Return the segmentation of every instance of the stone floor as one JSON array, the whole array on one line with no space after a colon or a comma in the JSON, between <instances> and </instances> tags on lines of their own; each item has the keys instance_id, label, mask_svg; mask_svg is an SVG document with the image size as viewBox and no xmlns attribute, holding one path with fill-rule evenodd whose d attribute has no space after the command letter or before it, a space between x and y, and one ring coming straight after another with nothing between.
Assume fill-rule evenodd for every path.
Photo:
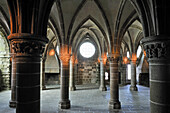
<instances>
[{"instance_id":1,"label":"stone floor","mask_svg":"<svg viewBox=\"0 0 170 113\"><path fill-rule=\"evenodd\" d=\"M108 86L108 91L102 92L98 90L97 86L77 86L77 90L75 91L70 92L71 108L72 109L66 110L59 110L58 108L58 104L60 97L60 91L61 90L52 88L53 89L44 90L40 93L42 93L41 98L41 113L149 113L149 88L141 86L138 86L139 91L137 92L133 92L129 91L129 85L125 86L120 86L120 99L122 107L120 110L109 110L108 107L109 98L110 94L109 92L110 90ZM0 92L0 113L15 113L15 109L10 108L9 109L8 104L10 97L10 91L2 91L4 92Z\"/></svg>"}]
</instances>

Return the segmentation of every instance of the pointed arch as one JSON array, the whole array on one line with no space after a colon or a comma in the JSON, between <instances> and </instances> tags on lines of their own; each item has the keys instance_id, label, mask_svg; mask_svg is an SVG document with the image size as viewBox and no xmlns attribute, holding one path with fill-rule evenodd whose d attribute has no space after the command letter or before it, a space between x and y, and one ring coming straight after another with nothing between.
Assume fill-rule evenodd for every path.
<instances>
[{"instance_id":1,"label":"pointed arch","mask_svg":"<svg viewBox=\"0 0 170 113\"><path fill-rule=\"evenodd\" d=\"M71 45L72 44L76 34L83 24L89 20L93 22L96 27L97 25L97 27L103 35L105 39L108 46L108 51L112 50L111 49L111 45L110 41L106 35L105 31L104 30L101 26L97 21L98 20L96 20L90 15L84 19L78 26L73 33L72 38L69 39L69 45Z\"/></svg>"},{"instance_id":2,"label":"pointed arch","mask_svg":"<svg viewBox=\"0 0 170 113\"><path fill-rule=\"evenodd\" d=\"M83 0L77 8L72 18L70 23L71 23L69 26L66 40L67 42L70 38L71 32L75 21L78 14L83 7L87 1L85 0ZM69 43L69 42L68 41L68 43Z\"/></svg>"},{"instance_id":3,"label":"pointed arch","mask_svg":"<svg viewBox=\"0 0 170 113\"><path fill-rule=\"evenodd\" d=\"M143 28L144 35L145 37L150 36L154 34L155 34L155 25L154 27L153 22L151 16L151 10L150 12L151 7L148 2L147 0L146 1L144 0L145 1L141 0L129 0L137 12L139 16L139 18L142 24Z\"/></svg>"},{"instance_id":4,"label":"pointed arch","mask_svg":"<svg viewBox=\"0 0 170 113\"><path fill-rule=\"evenodd\" d=\"M77 42L74 52L76 52L76 56L78 51L78 50L81 45L86 41L89 41L93 43L97 48L95 49L100 53L97 55L101 56L102 50L101 52L102 48L101 50L101 44L100 43L95 41L95 38L91 38L94 37L87 33L84 33L82 37L84 37L80 39L79 42L78 44ZM89 35L89 39L87 40L86 36L84 35L88 34ZM94 33L94 35L95 35L95 34Z\"/></svg>"}]
</instances>

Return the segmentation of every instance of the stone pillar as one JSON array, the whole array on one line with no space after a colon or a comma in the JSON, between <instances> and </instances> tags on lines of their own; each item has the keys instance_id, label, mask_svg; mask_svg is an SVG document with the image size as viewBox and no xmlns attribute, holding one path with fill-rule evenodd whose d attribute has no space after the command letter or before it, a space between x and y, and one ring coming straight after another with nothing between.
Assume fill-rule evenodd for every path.
<instances>
[{"instance_id":1,"label":"stone pillar","mask_svg":"<svg viewBox=\"0 0 170 113\"><path fill-rule=\"evenodd\" d=\"M112 109L119 109L121 108L121 104L119 100L119 78L118 65L118 61L119 55L115 54L110 54L112 55L108 55L109 63L110 61L110 95L109 108Z\"/></svg>"},{"instance_id":2,"label":"stone pillar","mask_svg":"<svg viewBox=\"0 0 170 113\"><path fill-rule=\"evenodd\" d=\"M131 60L131 83L130 90L133 91L137 91L138 89L136 85L136 55L133 54Z\"/></svg>"},{"instance_id":3,"label":"stone pillar","mask_svg":"<svg viewBox=\"0 0 170 113\"><path fill-rule=\"evenodd\" d=\"M127 65L126 64L122 64L121 71L121 85L126 85L126 73Z\"/></svg>"},{"instance_id":4,"label":"stone pillar","mask_svg":"<svg viewBox=\"0 0 170 113\"><path fill-rule=\"evenodd\" d=\"M13 108L17 107L16 106L16 66L15 55L11 55L12 57L12 68L11 72L12 70L11 75L11 99L9 103L9 106Z\"/></svg>"},{"instance_id":5,"label":"stone pillar","mask_svg":"<svg viewBox=\"0 0 170 113\"><path fill-rule=\"evenodd\" d=\"M69 83L69 90L72 91L76 90L75 83L74 74L73 70L74 72L74 60L75 59L71 58L70 63L70 72L69 76L70 74Z\"/></svg>"},{"instance_id":6,"label":"stone pillar","mask_svg":"<svg viewBox=\"0 0 170 113\"><path fill-rule=\"evenodd\" d=\"M99 90L103 91L107 91L107 89L105 83L105 61L104 63L103 59L100 59L100 85Z\"/></svg>"},{"instance_id":7,"label":"stone pillar","mask_svg":"<svg viewBox=\"0 0 170 113\"><path fill-rule=\"evenodd\" d=\"M43 52L45 44L48 40L44 38L40 37L36 37L36 39L33 35L29 34L13 34L8 37L8 38L10 41L11 47L13 54L16 54L12 61L13 67L13 73L16 74L16 113L40 113L40 61L41 55ZM16 66L16 70L15 68Z\"/></svg>"},{"instance_id":8,"label":"stone pillar","mask_svg":"<svg viewBox=\"0 0 170 113\"><path fill-rule=\"evenodd\" d=\"M54 0L7 0L8 8L9 8L10 20L10 30L11 35L7 37L10 40L11 50L16 55L14 60L16 64L16 113L40 113L40 63L42 54L44 50L44 47L48 40L46 37L47 31L47 25L50 12L51 8L53 4Z\"/></svg>"},{"instance_id":9,"label":"stone pillar","mask_svg":"<svg viewBox=\"0 0 170 113\"><path fill-rule=\"evenodd\" d=\"M146 52L146 56L148 57L149 65L150 83L150 107L151 113L169 113L170 111L170 89L169 91L170 83L170 37L164 36L155 36L153 37L148 37L142 40L144 47L144 48Z\"/></svg>"},{"instance_id":10,"label":"stone pillar","mask_svg":"<svg viewBox=\"0 0 170 113\"><path fill-rule=\"evenodd\" d=\"M69 65L70 55L71 54L67 53L67 48L68 50L67 46L62 46L61 49L60 54L59 58L60 56L61 68L61 72L60 70L61 74L61 81L60 85L61 83L60 90L61 90L60 93L61 99L59 103L59 108L62 109L69 109L70 107L69 92Z\"/></svg>"},{"instance_id":11,"label":"stone pillar","mask_svg":"<svg viewBox=\"0 0 170 113\"><path fill-rule=\"evenodd\" d=\"M46 58L42 59L42 90L45 90L46 89L45 80L45 63L46 59L44 59Z\"/></svg>"}]
</instances>

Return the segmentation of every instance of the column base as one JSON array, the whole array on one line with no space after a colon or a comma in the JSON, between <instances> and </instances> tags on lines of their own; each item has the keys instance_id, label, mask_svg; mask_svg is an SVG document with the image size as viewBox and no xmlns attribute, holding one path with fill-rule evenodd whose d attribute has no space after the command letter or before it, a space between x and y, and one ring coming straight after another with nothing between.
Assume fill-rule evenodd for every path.
<instances>
[{"instance_id":1,"label":"column base","mask_svg":"<svg viewBox=\"0 0 170 113\"><path fill-rule=\"evenodd\" d=\"M75 91L76 89L75 85L74 87L69 87L69 91Z\"/></svg>"},{"instance_id":2,"label":"column base","mask_svg":"<svg viewBox=\"0 0 170 113\"><path fill-rule=\"evenodd\" d=\"M130 91L138 91L138 90L137 86L130 86Z\"/></svg>"},{"instance_id":3,"label":"column base","mask_svg":"<svg viewBox=\"0 0 170 113\"><path fill-rule=\"evenodd\" d=\"M58 107L60 109L69 109L70 107L70 101L69 100L67 101L60 101Z\"/></svg>"},{"instance_id":4,"label":"column base","mask_svg":"<svg viewBox=\"0 0 170 113\"><path fill-rule=\"evenodd\" d=\"M99 89L101 91L107 91L107 88L102 86L100 86Z\"/></svg>"},{"instance_id":5,"label":"column base","mask_svg":"<svg viewBox=\"0 0 170 113\"><path fill-rule=\"evenodd\" d=\"M42 90L46 90L46 86L44 86L46 85L42 86Z\"/></svg>"},{"instance_id":6,"label":"column base","mask_svg":"<svg viewBox=\"0 0 170 113\"><path fill-rule=\"evenodd\" d=\"M121 109L121 103L119 101L115 102L113 101L109 101L109 109Z\"/></svg>"},{"instance_id":7,"label":"column base","mask_svg":"<svg viewBox=\"0 0 170 113\"><path fill-rule=\"evenodd\" d=\"M9 107L14 108L16 108L16 101L9 101Z\"/></svg>"}]
</instances>

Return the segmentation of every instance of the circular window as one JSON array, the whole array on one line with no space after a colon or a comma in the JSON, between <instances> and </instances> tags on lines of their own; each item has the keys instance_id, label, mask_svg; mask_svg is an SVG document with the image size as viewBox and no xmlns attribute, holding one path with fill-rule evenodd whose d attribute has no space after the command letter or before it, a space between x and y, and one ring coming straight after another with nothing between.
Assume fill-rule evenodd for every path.
<instances>
[{"instance_id":1,"label":"circular window","mask_svg":"<svg viewBox=\"0 0 170 113\"><path fill-rule=\"evenodd\" d=\"M95 53L95 48L93 44L88 42L83 43L80 47L80 53L83 57L88 58L92 57Z\"/></svg>"}]
</instances>

